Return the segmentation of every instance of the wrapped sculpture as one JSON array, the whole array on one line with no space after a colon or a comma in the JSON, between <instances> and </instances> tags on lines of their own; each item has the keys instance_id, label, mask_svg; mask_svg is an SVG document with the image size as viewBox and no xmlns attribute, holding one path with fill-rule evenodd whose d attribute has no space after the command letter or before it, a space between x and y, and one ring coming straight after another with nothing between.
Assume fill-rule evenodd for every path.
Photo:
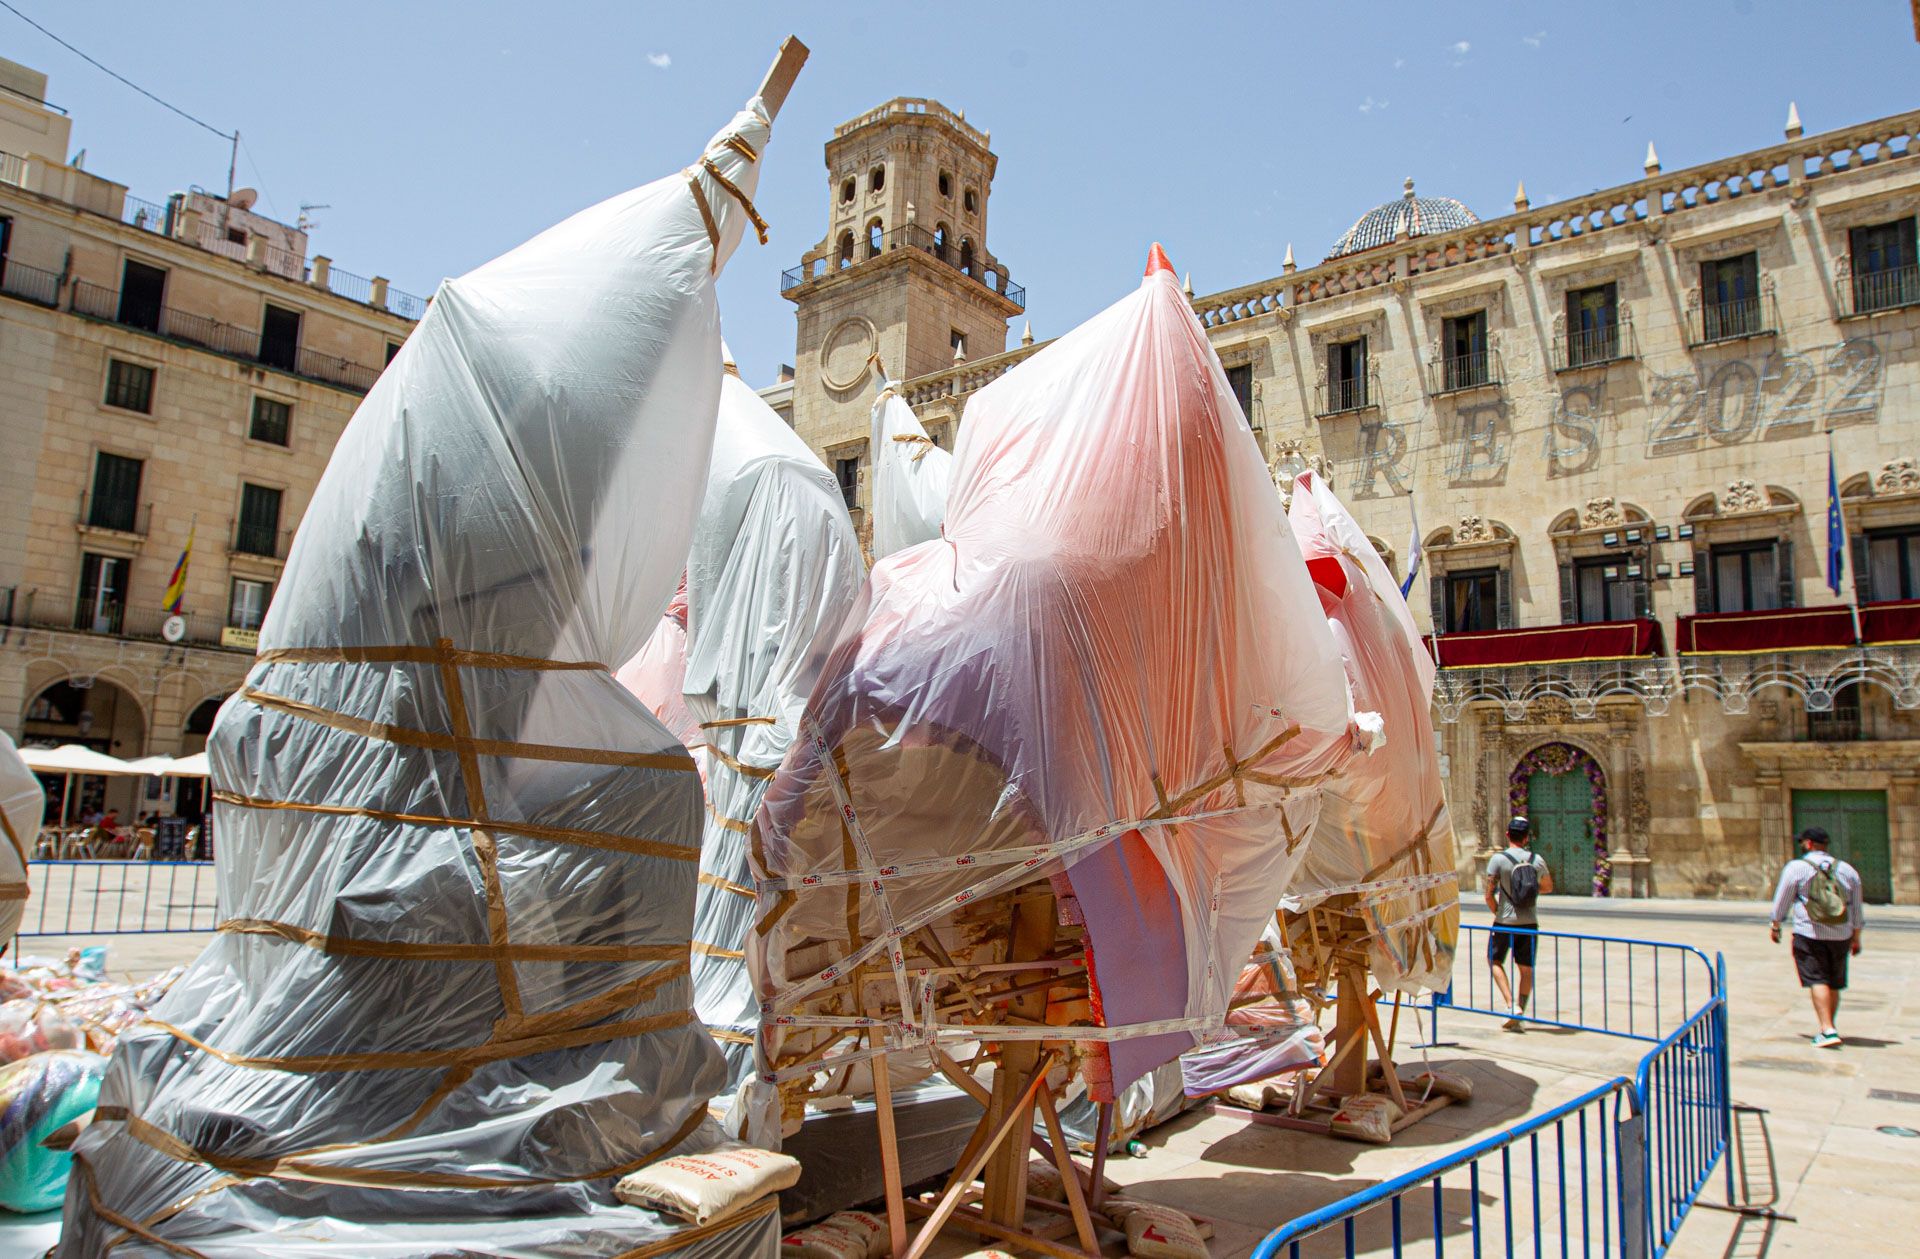
<instances>
[{"instance_id":1,"label":"wrapped sculpture","mask_svg":"<svg viewBox=\"0 0 1920 1259\"><path fill-rule=\"evenodd\" d=\"M698 724L687 707L683 690L686 667L688 604L685 573L676 591L641 651L616 672L619 682L639 698L683 746L692 747L700 742Z\"/></svg>"},{"instance_id":2,"label":"wrapped sculpture","mask_svg":"<svg viewBox=\"0 0 1920 1259\"><path fill-rule=\"evenodd\" d=\"M886 384L872 407L872 517L871 554L876 561L896 552L940 536L948 498L952 456L933 442L908 404L891 384Z\"/></svg>"},{"instance_id":3,"label":"wrapped sculpture","mask_svg":"<svg viewBox=\"0 0 1920 1259\"><path fill-rule=\"evenodd\" d=\"M1354 766L1324 793L1318 825L1286 906L1296 914L1330 902L1342 919L1332 930L1293 932L1295 952L1305 979L1329 979L1324 962L1299 957L1311 944L1363 933L1373 982L1386 991L1410 994L1449 986L1458 927L1458 889L1451 825L1438 763L1431 712L1435 667L1391 572L1360 526L1322 478L1308 472L1297 478L1288 515L1346 665L1356 707L1380 712L1386 729L1386 746Z\"/></svg>"},{"instance_id":4,"label":"wrapped sculpture","mask_svg":"<svg viewBox=\"0 0 1920 1259\"><path fill-rule=\"evenodd\" d=\"M215 941L112 1056L96 1120L77 1142L60 1255L282 1255L613 1254L681 1249L677 1226L614 1199L614 1179L665 1155L706 1150L722 1139L705 1106L726 1078L721 1058L692 1013L687 951L702 817L699 784L689 754L610 673L650 635L681 571L708 462L720 386L716 276L750 220L759 158L804 49L790 41L766 86L685 171L590 208L442 289L344 432L297 537L246 684L223 708L210 741L223 921ZM730 1220L719 1254L771 1253L777 1226L770 1201Z\"/></svg>"},{"instance_id":5,"label":"wrapped sculpture","mask_svg":"<svg viewBox=\"0 0 1920 1259\"><path fill-rule=\"evenodd\" d=\"M808 695L859 596L865 574L857 539L833 475L784 421L743 382L729 360L722 385L712 461L687 563L682 698L698 736L688 741L702 766L706 813L694 923L692 967L696 1009L729 1062L730 1087L750 1068L758 1005L743 958L754 915L746 836L771 778L789 748Z\"/></svg>"},{"instance_id":6,"label":"wrapped sculpture","mask_svg":"<svg viewBox=\"0 0 1920 1259\"><path fill-rule=\"evenodd\" d=\"M0 832L4 833L4 843L0 843L0 948L12 940L19 928L29 894L27 875L29 846L40 827L45 811L45 794L41 784L22 759L11 738L0 731Z\"/></svg>"},{"instance_id":7,"label":"wrapped sculpture","mask_svg":"<svg viewBox=\"0 0 1920 1259\"><path fill-rule=\"evenodd\" d=\"M1220 1029L1235 981L1303 855L1323 784L1356 756L1355 722L1339 657L1245 416L1158 246L1139 290L980 391L968 405L942 540L884 558L870 575L868 605L828 664L751 837L760 911L748 951L763 1008L755 1131L794 1121L808 1094L840 1088L841 1069L882 1051L956 1040L997 1042L1006 1065L995 1086L1033 1066L1037 1042L1063 1042L1097 1102Z\"/></svg>"}]
</instances>

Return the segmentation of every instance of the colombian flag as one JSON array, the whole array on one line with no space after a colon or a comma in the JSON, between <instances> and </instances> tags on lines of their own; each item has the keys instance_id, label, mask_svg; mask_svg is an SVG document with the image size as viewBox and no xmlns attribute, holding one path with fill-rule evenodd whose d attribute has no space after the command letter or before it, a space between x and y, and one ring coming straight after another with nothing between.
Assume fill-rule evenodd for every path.
<instances>
[{"instance_id":1,"label":"colombian flag","mask_svg":"<svg viewBox=\"0 0 1920 1259\"><path fill-rule=\"evenodd\" d=\"M189 538L173 570L165 595L164 603L166 612L176 615L180 613L184 596L187 575L195 533L197 529L197 524L190 527Z\"/></svg>"}]
</instances>

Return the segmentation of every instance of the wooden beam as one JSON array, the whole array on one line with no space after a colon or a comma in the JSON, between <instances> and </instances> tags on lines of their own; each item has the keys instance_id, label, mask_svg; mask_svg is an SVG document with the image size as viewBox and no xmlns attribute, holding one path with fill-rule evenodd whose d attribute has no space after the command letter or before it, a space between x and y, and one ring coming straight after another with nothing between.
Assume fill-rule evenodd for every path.
<instances>
[{"instance_id":1,"label":"wooden beam","mask_svg":"<svg viewBox=\"0 0 1920 1259\"><path fill-rule=\"evenodd\" d=\"M908 1249L899 1259L922 1259L947 1221L959 1207L961 1196L998 1149L1011 1148L1018 1152L1021 1168L1021 1186L1023 1190L1027 1145L1026 1141L1008 1142L1007 1138L1023 1121L1030 1126L1035 1095L1044 1087L1047 1074L1059 1058L1058 1051L1049 1050L1042 1057L1019 1095L1007 1106L981 1149L975 1150L956 1171L953 1179ZM1000 1078L996 1074L996 1090Z\"/></svg>"},{"instance_id":2,"label":"wooden beam","mask_svg":"<svg viewBox=\"0 0 1920 1259\"><path fill-rule=\"evenodd\" d=\"M770 119L776 118L809 55L809 48L796 37L790 35L783 40L757 94L766 106Z\"/></svg>"},{"instance_id":3,"label":"wooden beam","mask_svg":"<svg viewBox=\"0 0 1920 1259\"><path fill-rule=\"evenodd\" d=\"M885 1199L892 1255L904 1254L908 1243L907 1224L903 1201L903 1188L887 1054L881 1051L872 1061L872 1076L874 1081Z\"/></svg>"}]
</instances>

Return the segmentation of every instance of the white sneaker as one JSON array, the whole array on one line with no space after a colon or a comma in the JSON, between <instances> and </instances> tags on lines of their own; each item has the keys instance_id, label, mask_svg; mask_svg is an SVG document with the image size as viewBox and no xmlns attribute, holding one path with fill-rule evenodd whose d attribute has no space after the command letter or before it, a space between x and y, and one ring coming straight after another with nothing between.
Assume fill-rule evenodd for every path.
<instances>
[{"instance_id":1,"label":"white sneaker","mask_svg":"<svg viewBox=\"0 0 1920 1259\"><path fill-rule=\"evenodd\" d=\"M1520 1007L1515 1007L1508 1018L1503 1023L1503 1029L1514 1031L1521 1031L1523 1026L1522 1013Z\"/></svg>"}]
</instances>

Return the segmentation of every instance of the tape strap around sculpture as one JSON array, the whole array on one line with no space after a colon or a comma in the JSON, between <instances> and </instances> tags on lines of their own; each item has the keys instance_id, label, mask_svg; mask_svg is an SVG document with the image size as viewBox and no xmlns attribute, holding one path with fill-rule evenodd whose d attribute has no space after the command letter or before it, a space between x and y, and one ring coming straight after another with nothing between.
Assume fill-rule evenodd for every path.
<instances>
[{"instance_id":1,"label":"tape strap around sculpture","mask_svg":"<svg viewBox=\"0 0 1920 1259\"><path fill-rule=\"evenodd\" d=\"M29 863L29 858L24 842L4 813L0 811L0 829L16 851L20 859L23 872Z\"/></svg>"},{"instance_id":2,"label":"tape strap around sculpture","mask_svg":"<svg viewBox=\"0 0 1920 1259\"><path fill-rule=\"evenodd\" d=\"M691 745L689 751L703 751L718 761L727 768L744 777L762 780L770 780L777 773L777 766L758 767L749 765L723 751L710 741Z\"/></svg>"},{"instance_id":3,"label":"tape strap around sculpture","mask_svg":"<svg viewBox=\"0 0 1920 1259\"><path fill-rule=\"evenodd\" d=\"M683 960L686 953L686 945L567 945L512 942L506 944L426 942L354 938L314 930L289 923L260 918L234 918L219 922L215 929L218 933L269 936L319 950L332 956L450 961L571 962L623 963Z\"/></svg>"},{"instance_id":4,"label":"tape strap around sculpture","mask_svg":"<svg viewBox=\"0 0 1920 1259\"><path fill-rule=\"evenodd\" d=\"M445 826L468 829L477 828L612 851L684 861L699 861L698 850L663 841L490 817L483 819L404 813L363 807L249 797L217 787L212 794L214 801L242 808L301 811L334 816L355 816L410 825Z\"/></svg>"},{"instance_id":5,"label":"tape strap around sculpture","mask_svg":"<svg viewBox=\"0 0 1920 1259\"><path fill-rule=\"evenodd\" d=\"M256 652L257 663L387 663L452 664L463 667L537 671L609 671L606 665L591 661L558 661L540 658L439 646L395 645L351 647L271 648Z\"/></svg>"},{"instance_id":6,"label":"tape strap around sculpture","mask_svg":"<svg viewBox=\"0 0 1920 1259\"><path fill-rule=\"evenodd\" d=\"M354 717L246 685L238 693L244 701L331 728L379 741L436 751L470 751L474 755L685 772L697 772L691 756L662 753L631 753L612 750L475 738L409 728ZM490 818L483 825L496 825Z\"/></svg>"},{"instance_id":7,"label":"tape strap around sculpture","mask_svg":"<svg viewBox=\"0 0 1920 1259\"><path fill-rule=\"evenodd\" d=\"M1370 903L1439 886L1449 882L1456 882L1458 877L1455 871L1445 871L1361 882L1314 890L1287 899L1297 901L1300 908L1293 912L1301 912L1334 896L1351 894L1359 896L1363 903Z\"/></svg>"}]
</instances>

